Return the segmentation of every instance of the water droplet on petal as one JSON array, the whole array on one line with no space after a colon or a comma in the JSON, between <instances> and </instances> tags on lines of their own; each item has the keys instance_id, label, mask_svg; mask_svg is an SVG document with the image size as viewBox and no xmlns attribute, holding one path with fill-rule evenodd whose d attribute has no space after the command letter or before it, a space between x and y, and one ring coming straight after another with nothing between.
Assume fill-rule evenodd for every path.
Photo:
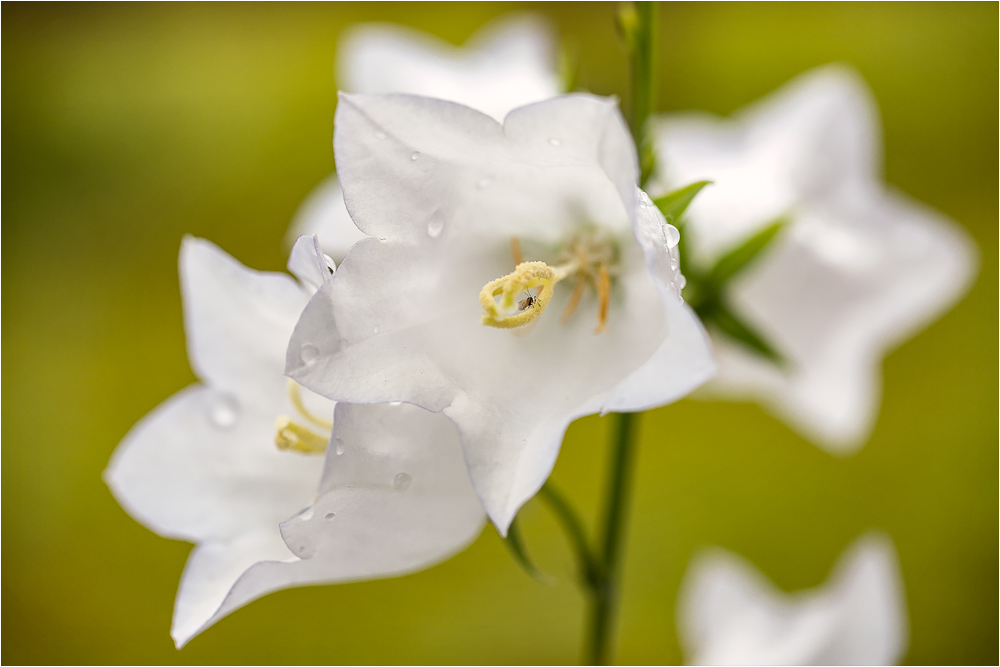
<instances>
[{"instance_id":1,"label":"water droplet on petal","mask_svg":"<svg viewBox=\"0 0 1000 667\"><path fill-rule=\"evenodd\" d=\"M374 326L373 329L373 334L378 334L379 332L379 328L378 326Z\"/></svg>"},{"instance_id":2,"label":"water droplet on petal","mask_svg":"<svg viewBox=\"0 0 1000 667\"><path fill-rule=\"evenodd\" d=\"M411 161L415 161L420 157L420 153L418 151L414 151L411 155L410 157Z\"/></svg>"},{"instance_id":3,"label":"water droplet on petal","mask_svg":"<svg viewBox=\"0 0 1000 667\"><path fill-rule=\"evenodd\" d=\"M428 223L427 232L431 238L436 238L440 236L444 227L444 222L440 217L435 217Z\"/></svg>"},{"instance_id":4,"label":"water droplet on petal","mask_svg":"<svg viewBox=\"0 0 1000 667\"><path fill-rule=\"evenodd\" d=\"M333 512L329 512L324 515L324 519L327 520L331 520L335 517L335 513Z\"/></svg>"},{"instance_id":5,"label":"water droplet on petal","mask_svg":"<svg viewBox=\"0 0 1000 667\"><path fill-rule=\"evenodd\" d=\"M300 356L303 362L307 364L313 363L320 358L320 351L315 345L308 343L301 345L300 352Z\"/></svg>"},{"instance_id":6,"label":"water droplet on petal","mask_svg":"<svg viewBox=\"0 0 1000 667\"><path fill-rule=\"evenodd\" d=\"M653 203L646 192L640 191L640 201L641 205L645 207L649 207L653 205Z\"/></svg>"},{"instance_id":7,"label":"water droplet on petal","mask_svg":"<svg viewBox=\"0 0 1000 667\"><path fill-rule=\"evenodd\" d=\"M402 405L403 402L401 401L392 401L388 404L391 406L395 406L394 407Z\"/></svg>"},{"instance_id":8,"label":"water droplet on petal","mask_svg":"<svg viewBox=\"0 0 1000 667\"><path fill-rule=\"evenodd\" d=\"M232 428L236 423L238 419L240 411L240 406L238 400L232 395L225 393L217 393L211 402L208 411L208 417L212 424L218 428L225 429Z\"/></svg>"},{"instance_id":9,"label":"water droplet on petal","mask_svg":"<svg viewBox=\"0 0 1000 667\"><path fill-rule=\"evenodd\" d=\"M678 277L677 281L677 285L679 289L683 289L686 286L687 282L685 277L682 274Z\"/></svg>"},{"instance_id":10,"label":"water droplet on petal","mask_svg":"<svg viewBox=\"0 0 1000 667\"><path fill-rule=\"evenodd\" d=\"M559 139L555 138L550 138L549 140L549 144L555 147L557 147L561 145L561 141Z\"/></svg>"},{"instance_id":11,"label":"water droplet on petal","mask_svg":"<svg viewBox=\"0 0 1000 667\"><path fill-rule=\"evenodd\" d=\"M339 437L335 437L335 453L339 456L343 455L345 450L345 446L343 440Z\"/></svg>"},{"instance_id":12,"label":"water droplet on petal","mask_svg":"<svg viewBox=\"0 0 1000 667\"><path fill-rule=\"evenodd\" d=\"M313 518L314 514L313 509L309 509L305 511L300 515L302 521L309 521Z\"/></svg>"},{"instance_id":13,"label":"water droplet on petal","mask_svg":"<svg viewBox=\"0 0 1000 667\"><path fill-rule=\"evenodd\" d=\"M491 183L491 179L482 179L477 182L477 187L480 189L484 189L488 187Z\"/></svg>"},{"instance_id":14,"label":"water droplet on petal","mask_svg":"<svg viewBox=\"0 0 1000 667\"><path fill-rule=\"evenodd\" d=\"M381 131L375 131L374 135L376 139L382 140L386 138L386 133Z\"/></svg>"},{"instance_id":15,"label":"water droplet on petal","mask_svg":"<svg viewBox=\"0 0 1000 667\"><path fill-rule=\"evenodd\" d=\"M341 351L346 350L349 346L349 342L345 339L341 339L339 342L338 346L338 350Z\"/></svg>"},{"instance_id":16,"label":"water droplet on petal","mask_svg":"<svg viewBox=\"0 0 1000 667\"><path fill-rule=\"evenodd\" d=\"M393 481L393 486L396 491L406 491L410 486L412 482L412 478L409 474L402 472L396 475Z\"/></svg>"},{"instance_id":17,"label":"water droplet on petal","mask_svg":"<svg viewBox=\"0 0 1000 667\"><path fill-rule=\"evenodd\" d=\"M676 258L671 257L670 260L670 268L673 270L677 270L677 269L679 265L678 259Z\"/></svg>"},{"instance_id":18,"label":"water droplet on petal","mask_svg":"<svg viewBox=\"0 0 1000 667\"><path fill-rule=\"evenodd\" d=\"M664 224L662 230L664 240L667 248L672 248L676 247L680 239L680 232L673 226L669 224Z\"/></svg>"}]
</instances>

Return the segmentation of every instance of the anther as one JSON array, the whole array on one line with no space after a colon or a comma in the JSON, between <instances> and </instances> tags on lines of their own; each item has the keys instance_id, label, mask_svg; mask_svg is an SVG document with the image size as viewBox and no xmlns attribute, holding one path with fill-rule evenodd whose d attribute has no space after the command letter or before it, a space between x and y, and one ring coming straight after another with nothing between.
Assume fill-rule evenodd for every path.
<instances>
[{"instance_id":1,"label":"anther","mask_svg":"<svg viewBox=\"0 0 1000 667\"><path fill-rule=\"evenodd\" d=\"M296 451L307 454L324 454L327 447L328 438L320 435L306 427L294 422L286 415L280 415L275 422L275 444L279 449Z\"/></svg>"},{"instance_id":2,"label":"anther","mask_svg":"<svg viewBox=\"0 0 1000 667\"><path fill-rule=\"evenodd\" d=\"M594 332L595 334L607 331L606 325L611 288L610 279L603 263L598 266L598 275L595 280L595 284L598 292L599 299L598 324Z\"/></svg>"}]
</instances>

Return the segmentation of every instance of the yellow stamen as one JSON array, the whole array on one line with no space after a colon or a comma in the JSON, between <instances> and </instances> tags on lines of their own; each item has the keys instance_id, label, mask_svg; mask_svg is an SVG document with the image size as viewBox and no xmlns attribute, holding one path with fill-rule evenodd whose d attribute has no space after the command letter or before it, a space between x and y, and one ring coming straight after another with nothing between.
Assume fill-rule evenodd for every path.
<instances>
[{"instance_id":1,"label":"yellow stamen","mask_svg":"<svg viewBox=\"0 0 1000 667\"><path fill-rule=\"evenodd\" d=\"M333 422L314 415L305 405L303 401L299 385L293 380L289 378L287 381L287 390L291 403L299 414L308 421L317 426L330 431L333 427Z\"/></svg>"},{"instance_id":2,"label":"yellow stamen","mask_svg":"<svg viewBox=\"0 0 1000 667\"><path fill-rule=\"evenodd\" d=\"M578 262L574 261L561 266L551 267L542 261L519 263L514 272L489 282L480 291L480 301L485 313L481 316L484 325L500 328L515 328L526 325L542 313L552 297L554 285L578 268ZM522 310L514 310L517 305L517 299L522 293L536 287L540 287L537 295L530 299L531 304ZM494 298L500 296L499 302Z\"/></svg>"},{"instance_id":3,"label":"yellow stamen","mask_svg":"<svg viewBox=\"0 0 1000 667\"><path fill-rule=\"evenodd\" d=\"M598 324L594 332L595 334L607 331L605 324L607 320L607 314L610 298L610 292L611 288L610 279L603 263L598 266L598 276L595 280L595 285L597 289L599 298Z\"/></svg>"},{"instance_id":4,"label":"yellow stamen","mask_svg":"<svg viewBox=\"0 0 1000 667\"><path fill-rule=\"evenodd\" d=\"M328 439L312 431L308 428L294 422L286 415L281 415L276 419L275 426L276 431L275 444L280 449L288 449L307 454L323 454L327 447Z\"/></svg>"},{"instance_id":5,"label":"yellow stamen","mask_svg":"<svg viewBox=\"0 0 1000 667\"><path fill-rule=\"evenodd\" d=\"M511 251L514 262L515 267L523 262L523 255L521 249L520 243L518 237L511 237Z\"/></svg>"},{"instance_id":6,"label":"yellow stamen","mask_svg":"<svg viewBox=\"0 0 1000 667\"><path fill-rule=\"evenodd\" d=\"M560 317L562 323L566 322L575 310L582 296L585 285L585 274L582 272L578 272L575 285L574 290L566 307Z\"/></svg>"}]
</instances>

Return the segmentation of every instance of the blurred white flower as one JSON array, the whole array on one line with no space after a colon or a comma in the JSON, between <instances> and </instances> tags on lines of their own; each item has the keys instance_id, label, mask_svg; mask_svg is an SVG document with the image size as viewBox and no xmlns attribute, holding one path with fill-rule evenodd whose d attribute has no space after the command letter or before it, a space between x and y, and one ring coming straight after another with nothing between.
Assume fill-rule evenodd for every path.
<instances>
[{"instance_id":1,"label":"blurred white flower","mask_svg":"<svg viewBox=\"0 0 1000 667\"><path fill-rule=\"evenodd\" d=\"M695 314L680 300L676 232L638 188L635 149L614 100L585 95L564 96L511 111L502 126L486 115L453 103L415 96L341 95L336 118L335 153L351 217L369 237L354 246L339 269L308 304L289 344L286 371L304 385L331 398L360 403L406 401L449 416L458 427L472 481L491 519L503 534L520 506L540 488L553 466L567 425L577 417L600 411L637 411L675 401L706 380L714 370L706 336Z\"/></svg>"},{"instance_id":2,"label":"blurred white flower","mask_svg":"<svg viewBox=\"0 0 1000 667\"><path fill-rule=\"evenodd\" d=\"M659 171L650 192L704 179L714 181L687 210L684 229L688 267L705 267L781 216L790 221L757 263L735 279L726 296L730 307L787 361L783 369L713 330L713 340L720 370L718 379L707 387L729 397L758 397L789 424L833 453L849 453L864 444L873 427L880 399L880 365L883 354L946 310L966 290L975 271L975 247L961 228L937 213L882 184L878 110L860 76L845 68L831 65L808 73L726 121L709 115L666 115L653 121Z\"/></svg>"},{"instance_id":3,"label":"blurred white flower","mask_svg":"<svg viewBox=\"0 0 1000 667\"><path fill-rule=\"evenodd\" d=\"M880 534L868 534L856 540L842 556L827 582L814 589L787 594L774 587L753 565L735 554L718 548L698 554L690 566L681 587L676 616L680 641L688 664L809 665L895 664L903 657L909 637L905 598L897 559L890 539Z\"/></svg>"},{"instance_id":4,"label":"blurred white flower","mask_svg":"<svg viewBox=\"0 0 1000 667\"><path fill-rule=\"evenodd\" d=\"M340 38L337 59L338 85L342 90L361 93L409 93L453 101L481 111L500 121L514 108L555 96L562 91L555 60L555 41L551 28L543 18L533 15L514 15L495 20L485 25L461 47L456 47L436 37L404 26L377 23L361 24L350 29ZM304 234L318 234L326 252L338 260L343 258L351 246L364 236L348 217L337 176L333 174L320 183L308 196L297 211L289 232L289 243Z\"/></svg>"},{"instance_id":5,"label":"blurred white flower","mask_svg":"<svg viewBox=\"0 0 1000 667\"><path fill-rule=\"evenodd\" d=\"M425 567L460 549L479 532L485 517L467 477L454 426L447 419L410 406L338 406L333 451L324 467L320 455L327 447L334 403L291 385L283 375L284 353L294 325L309 296L334 270L311 237L301 239L288 264L301 283L284 274L251 271L207 241L188 237L181 246L180 269L189 357L201 382L178 393L141 420L120 443L104 475L117 500L136 519L162 536L195 542L177 594L171 632L178 647L231 611L266 593L289 586L394 575Z\"/></svg>"}]
</instances>

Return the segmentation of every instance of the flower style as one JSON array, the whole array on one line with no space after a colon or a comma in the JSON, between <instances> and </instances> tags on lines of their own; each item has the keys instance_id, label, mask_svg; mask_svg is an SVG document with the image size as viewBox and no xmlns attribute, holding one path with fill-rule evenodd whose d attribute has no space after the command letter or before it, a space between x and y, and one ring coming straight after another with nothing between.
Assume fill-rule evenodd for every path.
<instances>
[{"instance_id":1,"label":"flower style","mask_svg":"<svg viewBox=\"0 0 1000 667\"><path fill-rule=\"evenodd\" d=\"M486 24L461 47L456 47L431 35L402 26L374 23L355 26L341 38L337 56L338 82L343 90L361 93L409 93L453 101L477 109L501 121L511 109L558 95L562 89L556 70L554 40L550 26L539 16L521 14L502 18ZM338 260L343 258L351 246L365 237L348 216L338 179L333 173L317 186L301 205L289 230L289 243L302 235L319 235L325 251Z\"/></svg>"},{"instance_id":2,"label":"flower style","mask_svg":"<svg viewBox=\"0 0 1000 667\"><path fill-rule=\"evenodd\" d=\"M334 270L312 237L302 238L295 246L288 265L300 282L285 274L251 271L207 241L188 237L181 246L180 269L189 355L200 383L179 392L140 421L121 442L104 475L116 498L133 517L160 535L197 542L186 566L177 595L171 633L179 647L230 612L265 593L289 586L390 576L426 567L464 547L481 530L485 517L468 479L454 426L446 419L411 406L336 406L336 425L331 424L334 404L283 378L284 353L295 322L309 297ZM321 455L327 448L331 426L334 446L324 465Z\"/></svg>"},{"instance_id":3,"label":"flower style","mask_svg":"<svg viewBox=\"0 0 1000 667\"><path fill-rule=\"evenodd\" d=\"M881 358L887 351L944 311L966 290L975 271L975 250L966 233L942 216L881 184L877 108L860 77L848 69L832 65L808 73L726 121L703 115L667 115L653 121L659 171L652 191L704 179L713 181L689 208L684 222L686 273L692 285L723 254L759 233L769 234L778 218L787 221L771 246L725 290L725 304L778 353L784 363L776 364L721 332L726 328L708 317L720 373L709 388L730 397L756 396L793 427L833 453L848 453L863 445L873 426L879 404ZM684 293L698 309L694 293Z\"/></svg>"},{"instance_id":4,"label":"flower style","mask_svg":"<svg viewBox=\"0 0 1000 667\"><path fill-rule=\"evenodd\" d=\"M677 612L679 636L688 664L811 665L895 664L902 658L908 642L908 624L902 581L891 539L881 534L867 534L855 541L840 559L828 581L817 588L788 595L775 588L751 563L728 551L716 549L702 553L691 564L683 582Z\"/></svg>"},{"instance_id":5,"label":"flower style","mask_svg":"<svg viewBox=\"0 0 1000 667\"><path fill-rule=\"evenodd\" d=\"M486 115L454 103L406 95L341 95L336 117L335 150L348 210L367 238L358 243L306 307L289 344L286 372L305 386L333 399L359 403L406 401L448 416L457 425L472 482L489 516L503 535L521 505L541 487L553 466L567 425L578 417L600 411L638 411L677 400L706 380L715 371L706 336L697 318L679 296L678 235L636 185L638 170L634 146L614 101L587 95L564 96L513 110L502 125Z\"/></svg>"}]
</instances>

